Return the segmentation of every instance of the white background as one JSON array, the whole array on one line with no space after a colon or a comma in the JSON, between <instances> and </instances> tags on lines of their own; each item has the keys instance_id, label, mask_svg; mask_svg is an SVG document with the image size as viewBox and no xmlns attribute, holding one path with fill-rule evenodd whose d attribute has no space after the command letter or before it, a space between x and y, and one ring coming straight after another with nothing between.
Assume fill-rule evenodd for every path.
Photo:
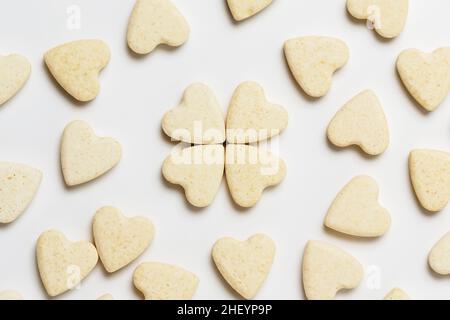
<instances>
[{"instance_id":1,"label":"white background","mask_svg":"<svg viewBox=\"0 0 450 320\"><path fill-rule=\"evenodd\" d=\"M368 276L358 289L338 294L339 299L381 299L392 287L399 286L416 299L450 299L450 277L437 277L427 267L427 254L436 241L450 229L450 207L432 216L419 207L411 188L407 168L407 154L414 148L449 149L450 99L431 114L425 114L410 98L400 83L395 70L395 59L403 49L414 47L426 51L450 45L449 0L410 1L410 11L405 31L396 40L383 40L347 14L344 0L278 0L258 15L242 23L233 23L224 0L173 0L191 25L191 36L185 45L175 50L160 47L151 54L139 59L128 51L125 39L127 23L134 1L88 0L0 0L0 53L19 52L30 58L33 70L30 80L16 97L0 108L0 160L30 164L43 170L44 178L40 189L30 208L13 224L0 226L0 290L16 289L29 299L47 298L39 279L35 259L35 242L40 233L50 228L60 229L71 240L91 239L91 221L95 211L103 205L114 205L129 215L145 215L153 220L157 233L153 243L143 256L119 272L108 276L100 263L82 284L81 289L62 295L62 299L94 299L107 292L119 299L137 299L142 297L132 286L132 272L140 262L150 260L176 264L198 274L200 282L195 299L230 299L237 298L218 274L210 258L211 247L219 237L228 236L244 239L259 231L271 236L277 244L277 253L270 275L257 296L261 299L303 299L300 270L302 252L307 239L321 239L337 245L352 254L367 267ZM290 114L289 128L281 135L279 152L288 165L288 175L281 185L266 191L257 206L250 210L240 210L232 203L225 182L212 206L202 211L189 207L180 191L164 182L160 174L161 163L174 145L161 133L160 120L166 111L177 105L186 86L198 81L208 84L216 93L225 113L234 88L244 80L255 80L263 86L270 101L284 105ZM384 237L373 240L358 240L333 234L321 226L328 207L341 187L357 174L369 174L379 182L380 201L392 214L392 227ZM97 99L85 105L78 104L59 89L48 75L42 59L44 52L58 44L82 38L98 38L108 42L112 55L111 61L101 75L101 91ZM381 157L367 158L356 149L337 150L327 143L324 130L335 112L348 100L365 88L373 89L381 100L390 125L391 145ZM290 76L282 51L283 41L300 35L324 35L339 37L348 44L351 54L350 62L334 76L332 89L326 97L315 101L304 96ZM116 137L123 146L123 158L115 170L92 182L69 190L63 183L59 163L59 146L61 133L67 123L79 118L90 123L98 134ZM81 10L81 29L67 29L67 8L76 4Z\"/></svg>"}]
</instances>

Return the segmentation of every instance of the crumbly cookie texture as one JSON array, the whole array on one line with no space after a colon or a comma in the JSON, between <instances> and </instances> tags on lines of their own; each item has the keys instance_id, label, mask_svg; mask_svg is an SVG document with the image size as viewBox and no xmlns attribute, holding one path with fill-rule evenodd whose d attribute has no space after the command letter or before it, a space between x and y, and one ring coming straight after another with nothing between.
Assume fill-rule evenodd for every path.
<instances>
[{"instance_id":1,"label":"crumbly cookie texture","mask_svg":"<svg viewBox=\"0 0 450 320\"><path fill-rule=\"evenodd\" d=\"M312 97L318 98L327 94L332 84L332 77L335 71L343 67L347 62L349 58L349 50L346 44L342 40L328 37L309 36L291 39L285 42L284 47L284 51L288 65L295 79L306 94Z\"/></svg>"},{"instance_id":2,"label":"crumbly cookie texture","mask_svg":"<svg viewBox=\"0 0 450 320\"><path fill-rule=\"evenodd\" d=\"M409 0L347 0L347 10L352 16L358 19L367 19L371 27L381 36L385 38L395 38L402 32L405 26L408 14Z\"/></svg>"},{"instance_id":3,"label":"crumbly cookie texture","mask_svg":"<svg viewBox=\"0 0 450 320\"><path fill-rule=\"evenodd\" d=\"M76 287L92 270L96 266L98 259L96 248L92 243L86 241L72 242L67 239L61 232L54 230L50 230L41 234L37 242L36 249L37 264L42 282L49 296L56 296Z\"/></svg>"},{"instance_id":4,"label":"crumbly cookie texture","mask_svg":"<svg viewBox=\"0 0 450 320\"><path fill-rule=\"evenodd\" d=\"M194 295L198 285L199 280L196 275L179 267L163 263L153 262L146 262L140 264L135 270L133 276L133 282L136 288L143 293L146 300L190 300Z\"/></svg>"},{"instance_id":5,"label":"crumbly cookie texture","mask_svg":"<svg viewBox=\"0 0 450 320\"><path fill-rule=\"evenodd\" d=\"M269 273L274 259L275 251L275 244L271 238L262 234L257 234L244 241L239 241L228 237L219 239L214 245L212 251L212 257L218 269L229 285L243 297L246 299L251 299L255 297Z\"/></svg>"},{"instance_id":6,"label":"crumbly cookie texture","mask_svg":"<svg viewBox=\"0 0 450 320\"><path fill-rule=\"evenodd\" d=\"M417 198L422 206L427 210L432 212L436 212L440 211L446 207L450 198L450 153L442 151L421 149L411 151L409 158L409 168L411 181Z\"/></svg>"},{"instance_id":7,"label":"crumbly cookie texture","mask_svg":"<svg viewBox=\"0 0 450 320\"><path fill-rule=\"evenodd\" d=\"M364 272L362 265L353 257L344 251L337 247L321 241L308 241L304 251L302 269L303 284L306 297L310 300L326 300L333 299L338 291L342 289L351 289L357 287L361 282L363 278Z\"/></svg>"},{"instance_id":8,"label":"crumbly cookie texture","mask_svg":"<svg viewBox=\"0 0 450 320\"><path fill-rule=\"evenodd\" d=\"M393 288L384 298L384 300L410 300L410 298L406 292L399 288Z\"/></svg>"},{"instance_id":9,"label":"crumbly cookie texture","mask_svg":"<svg viewBox=\"0 0 450 320\"><path fill-rule=\"evenodd\" d=\"M411 95L425 110L430 112L435 110L444 100L447 96L450 89L450 47L438 49L431 53L425 53L416 49L412 49L404 50L399 56L397 60L397 69L400 77L406 89Z\"/></svg>"},{"instance_id":10,"label":"crumbly cookie texture","mask_svg":"<svg viewBox=\"0 0 450 320\"><path fill-rule=\"evenodd\" d=\"M5 56L0 55L0 106L5 103L18 93L27 81L31 73L31 66L28 60L24 57L18 54L13 54Z\"/></svg>"},{"instance_id":11,"label":"crumbly cookie texture","mask_svg":"<svg viewBox=\"0 0 450 320\"><path fill-rule=\"evenodd\" d=\"M190 30L187 22L183 16L170 0L137 0L134 7L129 20L127 35L127 40L129 48L137 54L147 54L153 51L158 45L163 44L175 47L182 45L188 40Z\"/></svg>"},{"instance_id":12,"label":"crumbly cookie texture","mask_svg":"<svg viewBox=\"0 0 450 320\"><path fill-rule=\"evenodd\" d=\"M270 5L274 0L227 0L228 5L230 10L233 17L236 21L241 21L246 19L256 14L264 9Z\"/></svg>"},{"instance_id":13,"label":"crumbly cookie texture","mask_svg":"<svg viewBox=\"0 0 450 320\"><path fill-rule=\"evenodd\" d=\"M430 252L428 257L429 267L437 273L443 275L450 275L450 232L449 232L441 238L434 246Z\"/></svg>"},{"instance_id":14,"label":"crumbly cookie texture","mask_svg":"<svg viewBox=\"0 0 450 320\"><path fill-rule=\"evenodd\" d=\"M85 183L94 179L102 175L113 168L119 161L121 157L121 146L117 141L111 138L100 137L96 136L90 125L83 121L76 120L68 124L64 130L62 137L60 156L63 176L65 181L68 186L73 186Z\"/></svg>"},{"instance_id":15,"label":"crumbly cookie texture","mask_svg":"<svg viewBox=\"0 0 450 320\"><path fill-rule=\"evenodd\" d=\"M352 145L357 145L366 153L374 156L383 153L387 148L389 144L389 130L387 121L382 107L376 95L370 90L366 90L357 95L344 105L336 114L329 124L327 131L327 136L331 143L339 147L346 147Z\"/></svg>"},{"instance_id":16,"label":"crumbly cookie texture","mask_svg":"<svg viewBox=\"0 0 450 320\"><path fill-rule=\"evenodd\" d=\"M100 85L98 79L99 74L102 69L106 67L110 59L110 52L108 46L102 40L77 40L79 41L70 42L56 47L46 52L44 58L46 64L50 72L63 89L75 99L82 102L87 102L96 98L100 90Z\"/></svg>"}]
</instances>

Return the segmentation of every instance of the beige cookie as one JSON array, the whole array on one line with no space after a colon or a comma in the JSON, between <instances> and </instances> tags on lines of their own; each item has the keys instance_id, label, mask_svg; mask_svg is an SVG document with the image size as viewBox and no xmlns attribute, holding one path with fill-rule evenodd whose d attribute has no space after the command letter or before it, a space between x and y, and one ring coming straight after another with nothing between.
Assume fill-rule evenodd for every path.
<instances>
[{"instance_id":1,"label":"beige cookie","mask_svg":"<svg viewBox=\"0 0 450 320\"><path fill-rule=\"evenodd\" d=\"M450 198L450 153L441 151L431 150L413 150L409 156L409 168L411 181L417 197L422 206L429 211L436 212L445 208Z\"/></svg>"},{"instance_id":2,"label":"beige cookie","mask_svg":"<svg viewBox=\"0 0 450 320\"><path fill-rule=\"evenodd\" d=\"M85 122L76 120L67 125L63 133L61 145L61 161L62 171L65 181L68 186L75 186L92 180L102 175L114 167L119 161L121 157L121 148L119 143L115 139L96 136L91 127Z\"/></svg>"},{"instance_id":3,"label":"beige cookie","mask_svg":"<svg viewBox=\"0 0 450 320\"><path fill-rule=\"evenodd\" d=\"M330 142L339 147L346 147L352 145L357 145L365 152L370 155L378 155L384 152L389 144L389 130L386 118L382 107L376 95L370 90L366 90L357 95L343 106L336 114L329 124L327 131L327 135Z\"/></svg>"},{"instance_id":4,"label":"beige cookie","mask_svg":"<svg viewBox=\"0 0 450 320\"><path fill-rule=\"evenodd\" d=\"M230 10L233 17L236 21L240 21L248 18L256 14L264 9L271 4L273 0L227 0L228 5Z\"/></svg>"},{"instance_id":5,"label":"beige cookie","mask_svg":"<svg viewBox=\"0 0 450 320\"><path fill-rule=\"evenodd\" d=\"M105 294L97 298L97 300L114 300L113 296L112 295L108 293L109 294Z\"/></svg>"},{"instance_id":6,"label":"beige cookie","mask_svg":"<svg viewBox=\"0 0 450 320\"><path fill-rule=\"evenodd\" d=\"M54 230L50 230L41 234L37 242L36 251L37 263L41 279L46 290L49 296L56 296L74 288L89 274L96 265L98 260L97 252L93 244L87 241L73 242L69 241L61 232Z\"/></svg>"},{"instance_id":7,"label":"beige cookie","mask_svg":"<svg viewBox=\"0 0 450 320\"><path fill-rule=\"evenodd\" d=\"M163 44L175 47L182 45L187 41L190 32L189 27L184 17L174 5L168 0L137 0L134 7L129 20L127 35L127 41L130 49L139 54L147 54L153 51L158 45Z\"/></svg>"},{"instance_id":8,"label":"beige cookie","mask_svg":"<svg viewBox=\"0 0 450 320\"><path fill-rule=\"evenodd\" d=\"M13 290L6 290L0 292L0 300L24 300L23 296L18 292Z\"/></svg>"},{"instance_id":9,"label":"beige cookie","mask_svg":"<svg viewBox=\"0 0 450 320\"><path fill-rule=\"evenodd\" d=\"M309 96L317 98L326 95L330 88L332 83L332 77L335 71L343 67L347 62L349 58L349 50L346 44L342 41L338 39L327 37L310 36L296 38L286 41L284 45L284 50L288 65L294 77L300 86Z\"/></svg>"},{"instance_id":10,"label":"beige cookie","mask_svg":"<svg viewBox=\"0 0 450 320\"><path fill-rule=\"evenodd\" d=\"M222 144L225 140L225 129L224 118L219 104L212 90L206 85L200 83L196 83L191 85L185 90L181 104L177 107L171 110L164 115L162 122L162 127L164 132L175 141L182 141L187 143L200 144Z\"/></svg>"},{"instance_id":11,"label":"beige cookie","mask_svg":"<svg viewBox=\"0 0 450 320\"><path fill-rule=\"evenodd\" d=\"M410 300L410 298L406 292L399 288L393 288L384 298L384 300Z\"/></svg>"},{"instance_id":12,"label":"beige cookie","mask_svg":"<svg viewBox=\"0 0 450 320\"><path fill-rule=\"evenodd\" d=\"M324 222L324 225L339 232L354 236L363 237L377 237L382 235L389 229L391 220L390 216L387 210L380 206L378 199L379 190L376 181L368 176L357 176L350 181L338 194L329 209Z\"/></svg>"},{"instance_id":13,"label":"beige cookie","mask_svg":"<svg viewBox=\"0 0 450 320\"><path fill-rule=\"evenodd\" d=\"M310 300L326 300L333 299L338 291L342 289L351 289L357 287L361 282L364 275L364 271L362 265L353 257L344 251L337 247L320 241L308 241L304 251L302 270L303 284L306 297Z\"/></svg>"},{"instance_id":14,"label":"beige cookie","mask_svg":"<svg viewBox=\"0 0 450 320\"><path fill-rule=\"evenodd\" d=\"M265 140L277 135L287 127L288 121L288 115L285 109L281 106L273 104L267 101L263 88L255 82L244 82L237 87L233 95L228 111L226 126L228 143L252 143Z\"/></svg>"},{"instance_id":15,"label":"beige cookie","mask_svg":"<svg viewBox=\"0 0 450 320\"><path fill-rule=\"evenodd\" d=\"M429 254L428 261L430 267L437 273L443 275L450 275L450 232L449 232L439 240L432 249Z\"/></svg>"},{"instance_id":16,"label":"beige cookie","mask_svg":"<svg viewBox=\"0 0 450 320\"><path fill-rule=\"evenodd\" d=\"M141 255L152 242L154 235L154 228L152 222L148 219L144 217L139 217L127 218L117 209L113 207L103 207L96 212L93 221L93 234L97 250L101 261L105 268L109 272L114 272L124 267Z\"/></svg>"},{"instance_id":17,"label":"beige cookie","mask_svg":"<svg viewBox=\"0 0 450 320\"><path fill-rule=\"evenodd\" d=\"M179 267L167 264L155 262L146 262L139 265L135 270L133 276L133 282L136 288L143 293L146 300L188 300L192 298L197 288L199 280L196 275Z\"/></svg>"},{"instance_id":18,"label":"beige cookie","mask_svg":"<svg viewBox=\"0 0 450 320\"><path fill-rule=\"evenodd\" d=\"M225 170L227 183L233 200L240 206L246 208L254 206L260 199L265 188L279 184L284 178L286 174L286 165L282 159L269 152L250 145L237 145L229 144L226 148L226 155Z\"/></svg>"},{"instance_id":19,"label":"beige cookie","mask_svg":"<svg viewBox=\"0 0 450 320\"><path fill-rule=\"evenodd\" d=\"M6 102L14 96L25 84L29 78L31 71L31 66L28 60L24 57L20 55L16 54L13 54L5 56L0 55L0 106Z\"/></svg>"},{"instance_id":20,"label":"beige cookie","mask_svg":"<svg viewBox=\"0 0 450 320\"><path fill-rule=\"evenodd\" d=\"M437 108L445 99L450 89L450 48L440 48L431 53L425 53L415 49L409 49L402 52L397 59L397 69L400 77L405 87L415 100L426 110L431 112Z\"/></svg>"},{"instance_id":21,"label":"beige cookie","mask_svg":"<svg viewBox=\"0 0 450 320\"><path fill-rule=\"evenodd\" d=\"M170 183L180 185L184 189L186 197L189 203L196 207L205 207L211 204L215 197L219 189L222 180L224 169L224 147L221 145L199 145L180 150L180 152L174 152L163 162L162 173L165 179Z\"/></svg>"},{"instance_id":22,"label":"beige cookie","mask_svg":"<svg viewBox=\"0 0 450 320\"><path fill-rule=\"evenodd\" d=\"M25 210L33 199L40 185L42 178L42 173L38 170L25 165L5 162L0 162L0 223L10 223L19 217Z\"/></svg>"},{"instance_id":23,"label":"beige cookie","mask_svg":"<svg viewBox=\"0 0 450 320\"><path fill-rule=\"evenodd\" d=\"M212 251L212 257L218 269L224 278L233 289L246 299L251 299L255 297L269 273L274 259L275 251L275 244L271 238L262 234L257 234L244 241L239 241L228 237L219 239L214 245Z\"/></svg>"},{"instance_id":24,"label":"beige cookie","mask_svg":"<svg viewBox=\"0 0 450 320\"><path fill-rule=\"evenodd\" d=\"M72 42L66 43L52 49L45 53L44 58L46 65L53 76L65 91L77 100L83 102L91 101L97 96L100 90L100 85L98 79L99 73L108 63L110 59L110 52L108 47L102 40L79 40Z\"/></svg>"},{"instance_id":25,"label":"beige cookie","mask_svg":"<svg viewBox=\"0 0 450 320\"><path fill-rule=\"evenodd\" d=\"M403 30L407 19L409 2L408 0L347 0L347 9L352 16L358 19L365 19L368 21L367 25L370 29L374 29L379 35L385 38L393 38L398 36Z\"/></svg>"}]
</instances>

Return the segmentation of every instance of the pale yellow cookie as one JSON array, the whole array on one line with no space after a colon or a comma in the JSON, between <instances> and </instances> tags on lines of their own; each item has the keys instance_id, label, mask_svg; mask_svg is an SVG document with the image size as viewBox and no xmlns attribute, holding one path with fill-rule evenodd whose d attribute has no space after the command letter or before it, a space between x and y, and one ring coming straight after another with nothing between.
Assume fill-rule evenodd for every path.
<instances>
[{"instance_id":1,"label":"pale yellow cookie","mask_svg":"<svg viewBox=\"0 0 450 320\"><path fill-rule=\"evenodd\" d=\"M109 294L105 294L97 298L97 300L114 300L113 296L112 295L108 293Z\"/></svg>"},{"instance_id":2,"label":"pale yellow cookie","mask_svg":"<svg viewBox=\"0 0 450 320\"><path fill-rule=\"evenodd\" d=\"M0 223L10 223L19 217L26 209L35 196L42 179L42 175L41 171L25 165L5 162L0 162Z\"/></svg>"},{"instance_id":3,"label":"pale yellow cookie","mask_svg":"<svg viewBox=\"0 0 450 320\"><path fill-rule=\"evenodd\" d=\"M188 24L183 16L170 0L137 0L134 7L129 20L127 35L127 40L129 48L136 53L141 54L147 54L153 51L159 44L165 44L174 47L184 44L187 40L190 32Z\"/></svg>"},{"instance_id":4,"label":"pale yellow cookie","mask_svg":"<svg viewBox=\"0 0 450 320\"><path fill-rule=\"evenodd\" d=\"M320 241L308 241L304 251L302 269L303 284L306 297L310 300L326 300L333 299L338 291L342 289L352 289L358 286L361 282L364 275L364 271L362 265L353 257L344 251L337 247Z\"/></svg>"},{"instance_id":5,"label":"pale yellow cookie","mask_svg":"<svg viewBox=\"0 0 450 320\"><path fill-rule=\"evenodd\" d=\"M285 109L281 106L267 102L263 88L255 82L244 82L237 87L233 95L228 111L226 126L228 143L252 143L265 140L277 135L287 127L288 121L288 115Z\"/></svg>"},{"instance_id":6,"label":"pale yellow cookie","mask_svg":"<svg viewBox=\"0 0 450 320\"><path fill-rule=\"evenodd\" d=\"M285 42L284 47L284 52L290 69L294 77L300 86L309 96L317 98L326 95L330 88L332 81L332 77L335 71L343 67L347 62L349 58L349 50L346 44L342 40L328 37L308 36L291 39Z\"/></svg>"},{"instance_id":7,"label":"pale yellow cookie","mask_svg":"<svg viewBox=\"0 0 450 320\"><path fill-rule=\"evenodd\" d=\"M398 36L403 31L407 18L408 14L409 0L347 0L347 9L352 16L358 19L367 19L369 28L373 29L381 36L385 38L393 38Z\"/></svg>"},{"instance_id":8,"label":"pale yellow cookie","mask_svg":"<svg viewBox=\"0 0 450 320\"><path fill-rule=\"evenodd\" d=\"M393 288L384 298L384 300L410 300L410 298L406 292L399 288Z\"/></svg>"},{"instance_id":9,"label":"pale yellow cookie","mask_svg":"<svg viewBox=\"0 0 450 320\"><path fill-rule=\"evenodd\" d=\"M256 14L264 9L271 4L273 0L227 0L228 5L233 17L236 21L240 21L248 18Z\"/></svg>"},{"instance_id":10,"label":"pale yellow cookie","mask_svg":"<svg viewBox=\"0 0 450 320\"><path fill-rule=\"evenodd\" d=\"M37 242L36 249L37 264L42 282L49 296L56 296L61 294L76 287L92 270L96 266L98 259L97 251L93 244L87 241L73 242L69 241L61 232L54 230L50 230L41 234Z\"/></svg>"},{"instance_id":11,"label":"pale yellow cookie","mask_svg":"<svg viewBox=\"0 0 450 320\"><path fill-rule=\"evenodd\" d=\"M152 242L154 235L154 228L152 222L148 219L144 217L136 217L130 218L126 217L117 209L113 207L103 207L96 212L93 221L93 234L96 248L103 265L108 272L114 272L124 267L141 255Z\"/></svg>"},{"instance_id":12,"label":"pale yellow cookie","mask_svg":"<svg viewBox=\"0 0 450 320\"><path fill-rule=\"evenodd\" d=\"M200 83L196 83L191 85L185 90L181 104L177 107L167 112L164 116L162 122L162 127L164 132L175 141L182 141L187 143L200 144L206 144L223 143L225 140L225 129L224 118L219 104L212 90L206 85Z\"/></svg>"},{"instance_id":13,"label":"pale yellow cookie","mask_svg":"<svg viewBox=\"0 0 450 320\"><path fill-rule=\"evenodd\" d=\"M450 47L448 48L441 48L436 50L432 53L425 53L415 49L409 49L402 52L397 59L397 70L404 85L413 98L426 110L430 112L436 109L445 99L450 89Z\"/></svg>"},{"instance_id":14,"label":"pale yellow cookie","mask_svg":"<svg viewBox=\"0 0 450 320\"><path fill-rule=\"evenodd\" d=\"M275 244L271 238L262 234L257 234L244 241L239 241L228 237L219 239L214 245L212 251L212 257L218 269L224 278L233 289L246 299L251 299L255 297L269 273L274 259L275 251Z\"/></svg>"},{"instance_id":15,"label":"pale yellow cookie","mask_svg":"<svg viewBox=\"0 0 450 320\"><path fill-rule=\"evenodd\" d=\"M445 208L450 198L450 153L441 151L431 150L413 150L409 156L409 168L411 181L418 200L425 209L429 211L436 212Z\"/></svg>"},{"instance_id":16,"label":"pale yellow cookie","mask_svg":"<svg viewBox=\"0 0 450 320\"><path fill-rule=\"evenodd\" d=\"M352 145L357 145L366 153L370 155L378 155L384 152L387 148L389 144L389 130L386 118L382 107L376 95L370 90L366 90L357 95L344 105L336 114L329 124L327 131L327 135L330 142L339 147L346 147Z\"/></svg>"},{"instance_id":17,"label":"pale yellow cookie","mask_svg":"<svg viewBox=\"0 0 450 320\"><path fill-rule=\"evenodd\" d=\"M6 290L1 292L0 293L0 300L24 300L23 296L18 292L13 290Z\"/></svg>"},{"instance_id":18,"label":"pale yellow cookie","mask_svg":"<svg viewBox=\"0 0 450 320\"><path fill-rule=\"evenodd\" d=\"M430 252L428 257L429 267L437 273L443 275L450 275L450 232L449 232L441 238L434 246Z\"/></svg>"},{"instance_id":19,"label":"pale yellow cookie","mask_svg":"<svg viewBox=\"0 0 450 320\"><path fill-rule=\"evenodd\" d=\"M0 106L12 98L25 84L28 80L31 73L31 66L28 60L24 57L20 55L16 54L13 54L5 56L0 55Z\"/></svg>"},{"instance_id":20,"label":"pale yellow cookie","mask_svg":"<svg viewBox=\"0 0 450 320\"><path fill-rule=\"evenodd\" d=\"M133 282L136 288L143 293L146 300L191 300L198 286L199 279L196 275L179 267L167 264L155 262L146 262L139 265L135 270L133 276Z\"/></svg>"},{"instance_id":21,"label":"pale yellow cookie","mask_svg":"<svg viewBox=\"0 0 450 320\"><path fill-rule=\"evenodd\" d=\"M84 102L93 100L98 94L100 90L100 86L98 80L99 73L108 63L110 59L110 52L108 47L102 40L79 40L61 45L52 49L45 53L44 58L46 64L49 70L58 83L73 97L77 100Z\"/></svg>"},{"instance_id":22,"label":"pale yellow cookie","mask_svg":"<svg viewBox=\"0 0 450 320\"><path fill-rule=\"evenodd\" d=\"M119 143L115 139L96 136L91 127L85 122L77 120L72 122L67 125L63 133L61 144L61 161L62 171L66 184L69 186L79 185L92 180L102 175L113 168L119 161L121 157L121 148Z\"/></svg>"}]
</instances>

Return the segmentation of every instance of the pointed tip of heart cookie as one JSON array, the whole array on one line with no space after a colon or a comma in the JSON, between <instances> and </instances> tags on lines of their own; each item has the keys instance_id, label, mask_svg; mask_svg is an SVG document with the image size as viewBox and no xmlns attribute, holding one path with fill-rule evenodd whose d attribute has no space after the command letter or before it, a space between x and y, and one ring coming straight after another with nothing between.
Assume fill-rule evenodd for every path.
<instances>
[{"instance_id":1,"label":"pointed tip of heart cookie","mask_svg":"<svg viewBox=\"0 0 450 320\"><path fill-rule=\"evenodd\" d=\"M238 22L245 20L255 15L268 7L274 0L227 0L228 7L234 20Z\"/></svg>"},{"instance_id":2,"label":"pointed tip of heart cookie","mask_svg":"<svg viewBox=\"0 0 450 320\"><path fill-rule=\"evenodd\" d=\"M446 233L433 247L430 252L428 258L428 262L431 269L438 274L445 276L450 274L450 257L448 253L450 252L450 232Z\"/></svg>"},{"instance_id":3,"label":"pointed tip of heart cookie","mask_svg":"<svg viewBox=\"0 0 450 320\"><path fill-rule=\"evenodd\" d=\"M19 54L9 54L11 55L1 56L0 54L0 72L2 75L2 84L0 84L0 106L1 106L14 97L24 86L28 80L30 76L31 72L31 64L27 58Z\"/></svg>"}]
</instances>

